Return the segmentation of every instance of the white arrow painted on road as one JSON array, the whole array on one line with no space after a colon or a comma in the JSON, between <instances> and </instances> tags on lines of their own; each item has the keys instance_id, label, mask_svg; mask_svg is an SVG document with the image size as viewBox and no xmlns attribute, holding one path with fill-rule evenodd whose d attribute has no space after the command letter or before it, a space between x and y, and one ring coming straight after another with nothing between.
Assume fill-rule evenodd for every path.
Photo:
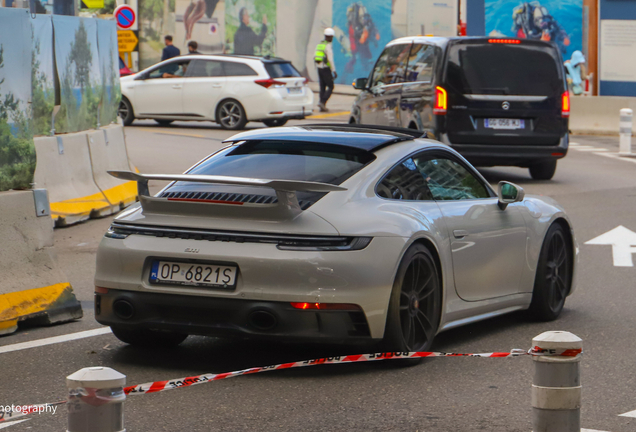
<instances>
[{"instance_id":1,"label":"white arrow painted on road","mask_svg":"<svg viewBox=\"0 0 636 432\"><path fill-rule=\"evenodd\" d=\"M585 244L594 245L612 245L613 261L614 266L625 267L633 267L632 253L636 253L636 233L628 229L621 225L597 237L586 242Z\"/></svg>"}]
</instances>

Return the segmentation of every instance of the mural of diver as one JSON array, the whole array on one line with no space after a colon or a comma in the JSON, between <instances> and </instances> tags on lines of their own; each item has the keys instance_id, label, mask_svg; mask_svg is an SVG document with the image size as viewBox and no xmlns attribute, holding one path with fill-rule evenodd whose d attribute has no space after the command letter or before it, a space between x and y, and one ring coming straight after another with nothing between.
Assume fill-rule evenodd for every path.
<instances>
[{"instance_id":1,"label":"mural of diver","mask_svg":"<svg viewBox=\"0 0 636 432\"><path fill-rule=\"evenodd\" d=\"M534 1L530 2L526 2L514 8L513 13L513 25L512 30L518 38L523 38L548 41L553 41L558 45L561 52L565 54L570 43L569 37L567 33L563 28L552 16L548 11L546 7L542 6L539 1Z\"/></svg>"},{"instance_id":2,"label":"mural of diver","mask_svg":"<svg viewBox=\"0 0 636 432\"><path fill-rule=\"evenodd\" d=\"M347 9L347 19L349 43L348 47L351 51L351 59L346 63L345 71L352 74L358 57L362 63L365 70L371 69L371 63L374 59L368 44L372 41L375 47L377 47L380 34L366 8L359 2L351 4Z\"/></svg>"}]
</instances>

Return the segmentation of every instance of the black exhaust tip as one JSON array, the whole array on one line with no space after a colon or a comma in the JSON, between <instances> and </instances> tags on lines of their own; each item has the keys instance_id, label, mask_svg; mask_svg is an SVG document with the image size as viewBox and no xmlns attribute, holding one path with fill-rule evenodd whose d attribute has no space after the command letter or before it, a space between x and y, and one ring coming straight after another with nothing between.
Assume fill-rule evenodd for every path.
<instances>
[{"instance_id":1,"label":"black exhaust tip","mask_svg":"<svg viewBox=\"0 0 636 432\"><path fill-rule=\"evenodd\" d=\"M118 299L113 304L113 311L117 317L126 320L131 319L135 314L135 309L133 305L128 300Z\"/></svg>"},{"instance_id":2,"label":"black exhaust tip","mask_svg":"<svg viewBox=\"0 0 636 432\"><path fill-rule=\"evenodd\" d=\"M248 317L248 323L253 327L259 330L268 331L273 329L278 325L278 320L274 314L268 311L264 310L258 310L251 313Z\"/></svg>"}]
</instances>

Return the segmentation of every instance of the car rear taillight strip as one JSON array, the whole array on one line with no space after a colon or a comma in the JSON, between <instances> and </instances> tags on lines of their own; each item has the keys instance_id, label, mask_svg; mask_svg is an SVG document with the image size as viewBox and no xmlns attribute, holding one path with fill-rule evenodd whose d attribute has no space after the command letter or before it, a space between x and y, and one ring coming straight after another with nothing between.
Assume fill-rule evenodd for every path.
<instances>
[{"instance_id":1,"label":"car rear taillight strip","mask_svg":"<svg viewBox=\"0 0 636 432\"><path fill-rule=\"evenodd\" d=\"M259 243L276 244L278 249L292 251L335 251L358 250L366 248L371 243L372 237L346 237L324 236L292 236L222 231L181 229L168 227L131 225L118 223L113 223L107 234L108 238L124 239L131 235L140 235L164 238L216 241L243 243Z\"/></svg>"}]
</instances>

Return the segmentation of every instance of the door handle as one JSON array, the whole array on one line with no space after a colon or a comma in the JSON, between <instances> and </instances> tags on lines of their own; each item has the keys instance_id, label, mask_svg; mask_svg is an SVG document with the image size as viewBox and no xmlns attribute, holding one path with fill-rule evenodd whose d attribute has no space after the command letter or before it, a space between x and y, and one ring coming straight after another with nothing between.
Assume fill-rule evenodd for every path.
<instances>
[{"instance_id":1,"label":"door handle","mask_svg":"<svg viewBox=\"0 0 636 432\"><path fill-rule=\"evenodd\" d=\"M216 84L211 86L214 88L220 88L223 86L220 84Z\"/></svg>"},{"instance_id":2,"label":"door handle","mask_svg":"<svg viewBox=\"0 0 636 432\"><path fill-rule=\"evenodd\" d=\"M175 89L180 89L183 87L180 85L173 85L172 88Z\"/></svg>"},{"instance_id":3,"label":"door handle","mask_svg":"<svg viewBox=\"0 0 636 432\"><path fill-rule=\"evenodd\" d=\"M464 230L454 230L453 233L454 237L460 239L465 237L469 235L468 231Z\"/></svg>"}]
</instances>

